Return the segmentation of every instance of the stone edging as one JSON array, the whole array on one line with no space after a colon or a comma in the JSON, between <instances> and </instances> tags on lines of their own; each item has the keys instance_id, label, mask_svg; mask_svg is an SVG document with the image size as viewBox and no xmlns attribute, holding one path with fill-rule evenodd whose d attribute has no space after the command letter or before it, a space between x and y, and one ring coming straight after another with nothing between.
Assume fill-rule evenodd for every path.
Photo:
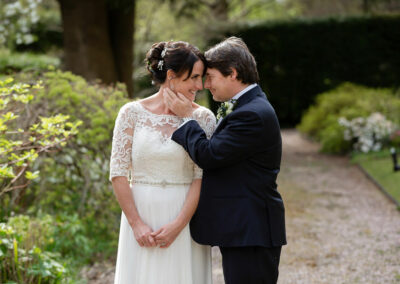
<instances>
[{"instance_id":1,"label":"stone edging","mask_svg":"<svg viewBox=\"0 0 400 284\"><path fill-rule=\"evenodd\" d=\"M396 204L397 208L400 209L400 203L387 192L385 188L376 181L359 163L357 163L358 168L363 172L365 176L375 184L384 194L387 198L395 204Z\"/></svg>"}]
</instances>

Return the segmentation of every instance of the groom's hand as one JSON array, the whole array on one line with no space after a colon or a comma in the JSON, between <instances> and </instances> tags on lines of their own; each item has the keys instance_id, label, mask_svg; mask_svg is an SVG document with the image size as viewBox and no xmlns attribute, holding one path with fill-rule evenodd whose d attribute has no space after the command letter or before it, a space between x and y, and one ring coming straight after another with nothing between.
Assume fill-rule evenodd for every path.
<instances>
[{"instance_id":1,"label":"groom's hand","mask_svg":"<svg viewBox=\"0 0 400 284\"><path fill-rule=\"evenodd\" d=\"M193 109L192 102L183 95L184 94L179 93L175 93L168 88L165 88L164 91L163 95L165 104L167 105L170 110L178 116L182 118L183 117L191 117L193 112Z\"/></svg>"}]
</instances>

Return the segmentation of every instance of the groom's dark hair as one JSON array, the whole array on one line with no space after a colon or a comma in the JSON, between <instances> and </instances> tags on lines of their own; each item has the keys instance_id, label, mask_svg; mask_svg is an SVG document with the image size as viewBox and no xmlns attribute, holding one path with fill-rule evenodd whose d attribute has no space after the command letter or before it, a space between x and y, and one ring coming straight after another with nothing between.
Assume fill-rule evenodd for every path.
<instances>
[{"instance_id":1,"label":"groom's dark hair","mask_svg":"<svg viewBox=\"0 0 400 284\"><path fill-rule=\"evenodd\" d=\"M230 37L212 47L204 53L207 61L207 67L217 69L225 77L232 74L232 68L235 68L237 72L237 79L245 84L259 83L259 76L257 70L256 62L253 55L250 52L247 46L242 39L235 37Z\"/></svg>"}]
</instances>

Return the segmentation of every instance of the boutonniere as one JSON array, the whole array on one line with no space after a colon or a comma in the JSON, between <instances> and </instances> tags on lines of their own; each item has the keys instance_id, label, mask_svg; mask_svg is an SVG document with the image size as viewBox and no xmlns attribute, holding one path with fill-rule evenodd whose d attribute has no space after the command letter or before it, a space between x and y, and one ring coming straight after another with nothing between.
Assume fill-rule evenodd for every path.
<instances>
[{"instance_id":1,"label":"boutonniere","mask_svg":"<svg viewBox=\"0 0 400 284\"><path fill-rule=\"evenodd\" d=\"M221 103L221 104L217 111L217 121L225 117L231 113L234 109L236 107L237 101L238 100L234 99Z\"/></svg>"}]
</instances>

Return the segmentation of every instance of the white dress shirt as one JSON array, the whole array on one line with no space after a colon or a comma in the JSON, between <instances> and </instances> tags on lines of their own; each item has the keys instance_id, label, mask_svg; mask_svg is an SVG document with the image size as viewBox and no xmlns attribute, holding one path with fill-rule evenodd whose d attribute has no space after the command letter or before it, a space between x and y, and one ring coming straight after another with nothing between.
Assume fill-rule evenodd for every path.
<instances>
[{"instance_id":1,"label":"white dress shirt","mask_svg":"<svg viewBox=\"0 0 400 284\"><path fill-rule=\"evenodd\" d=\"M255 83L253 84L252 84L248 86L244 89L242 90L230 99L229 101L233 100L237 100L244 94L250 90L257 86L257 84ZM223 118L220 118L217 123L217 127L218 126L220 122L221 122Z\"/></svg>"}]
</instances>

